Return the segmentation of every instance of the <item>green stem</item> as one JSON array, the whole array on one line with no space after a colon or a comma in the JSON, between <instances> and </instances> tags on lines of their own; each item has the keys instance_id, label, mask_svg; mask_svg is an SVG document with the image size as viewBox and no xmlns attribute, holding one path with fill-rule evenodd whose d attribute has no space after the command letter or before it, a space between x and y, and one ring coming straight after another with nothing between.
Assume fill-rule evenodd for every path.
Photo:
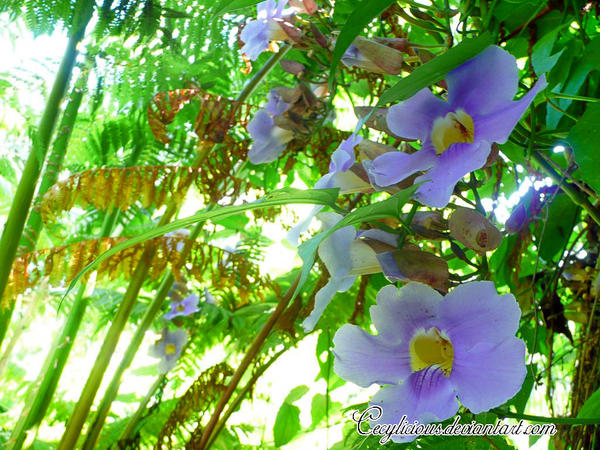
<instances>
[{"instance_id":1,"label":"green stem","mask_svg":"<svg viewBox=\"0 0 600 450\"><path fill-rule=\"evenodd\" d=\"M148 274L155 251L152 247L148 247L144 252L133 274L129 285L125 293L113 320L78 401L68 422L64 433L56 450L70 450L75 448L83 427L114 351L118 343L121 334L128 320L140 290ZM244 88L235 101L244 102L260 82L283 56L289 48L284 46L279 52L271 57L264 66ZM178 203L173 201L168 206L157 226L162 226L169 222L179 209ZM199 167L210 152L210 148L206 147L203 151L199 153L191 165L193 167Z\"/></svg>"},{"instance_id":2,"label":"green stem","mask_svg":"<svg viewBox=\"0 0 600 450\"><path fill-rule=\"evenodd\" d=\"M60 105L63 99L75 62L78 53L76 48L78 43L83 39L87 25L92 16L94 3L92 0L86 0L83 14L78 22L79 26L73 30L70 37L36 134L11 206L0 241L0 298L1 300L7 285L13 263L38 180L56 121ZM9 307L0 307L0 346L6 334L14 306L12 301Z\"/></svg>"},{"instance_id":3,"label":"green stem","mask_svg":"<svg viewBox=\"0 0 600 450\"><path fill-rule=\"evenodd\" d=\"M220 398L210 419L203 431L200 441L194 448L200 450L205 450L211 436L214 432L221 414L229 401L246 370L259 352L274 326L277 321L286 308L300 280L300 274L299 274L284 296L281 297L275 309L261 330L252 343L228 384L227 388Z\"/></svg>"},{"instance_id":4,"label":"green stem","mask_svg":"<svg viewBox=\"0 0 600 450\"><path fill-rule=\"evenodd\" d=\"M148 403L156 391L164 381L166 377L166 374L161 374L156 380L154 384L153 384L133 415L127 425L121 433L117 444L117 448L126 448L124 440L125 442L131 436L132 436L139 422L144 415Z\"/></svg>"},{"instance_id":5,"label":"green stem","mask_svg":"<svg viewBox=\"0 0 600 450\"><path fill-rule=\"evenodd\" d=\"M45 361L37 381L35 385L31 387L26 404L12 433L6 450L20 450L26 438L26 431L40 423L44 416L51 401L67 361L88 304L88 300L84 295L87 288L86 284L82 284L76 293L73 304L61 333L55 342ZM115 213L106 213L100 237L108 237L113 229Z\"/></svg>"},{"instance_id":6,"label":"green stem","mask_svg":"<svg viewBox=\"0 0 600 450\"><path fill-rule=\"evenodd\" d=\"M246 396L251 391L258 380L266 371L288 348L285 348L274 355L264 364L258 368L230 405L218 422L206 447L208 450L212 446L225 425L231 414L237 410Z\"/></svg>"},{"instance_id":7,"label":"green stem","mask_svg":"<svg viewBox=\"0 0 600 450\"><path fill-rule=\"evenodd\" d=\"M548 175L549 177L553 179L570 198L576 204L582 207L596 223L600 225L600 211L590 203L587 197L571 185L565 182L564 178L559 175L543 157L539 152L533 150L532 155L536 161Z\"/></svg>"},{"instance_id":8,"label":"green stem","mask_svg":"<svg viewBox=\"0 0 600 450\"><path fill-rule=\"evenodd\" d=\"M537 416L533 415L514 413L496 408L491 410L491 412L499 416L507 418L523 419L532 422L557 424L574 425L600 425L600 418L574 418L552 417Z\"/></svg>"},{"instance_id":9,"label":"green stem","mask_svg":"<svg viewBox=\"0 0 600 450\"><path fill-rule=\"evenodd\" d=\"M117 396L122 376L133 360L143 340L145 334L153 322L156 316L160 311L162 305L174 281L173 275L169 271L162 282L155 297L149 306L126 351L97 409L95 417L87 433L82 449L86 449L93 450L99 437L112 403Z\"/></svg>"},{"instance_id":10,"label":"green stem","mask_svg":"<svg viewBox=\"0 0 600 450\"><path fill-rule=\"evenodd\" d=\"M66 107L57 131L56 137L43 174L34 204L35 206L39 206L44 195L52 185L56 183L60 171L66 154L67 149L86 87L88 79L89 70L84 70L78 79L74 88L72 91L69 102ZM30 252L34 250L42 225L42 221L40 212L38 208L34 207L31 211L20 240L18 252L22 254ZM88 62L90 59L90 54L88 54Z\"/></svg>"},{"instance_id":11,"label":"green stem","mask_svg":"<svg viewBox=\"0 0 600 450\"><path fill-rule=\"evenodd\" d=\"M171 272L168 270L153 300L149 306L128 347L97 409L96 415L88 432L82 448L93 450L94 448L112 404L117 395L123 373L127 370L134 358L140 346L147 331L154 321L175 280ZM194 243L203 228L204 222L199 222L192 231L181 253L182 260L186 259ZM213 204L207 208L213 209Z\"/></svg>"}]
</instances>

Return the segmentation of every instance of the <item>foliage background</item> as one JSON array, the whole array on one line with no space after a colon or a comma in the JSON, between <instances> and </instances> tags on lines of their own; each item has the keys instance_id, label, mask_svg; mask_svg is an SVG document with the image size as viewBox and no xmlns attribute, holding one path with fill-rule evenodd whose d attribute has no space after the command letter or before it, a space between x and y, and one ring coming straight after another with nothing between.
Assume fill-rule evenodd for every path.
<instances>
[{"instance_id":1,"label":"foliage background","mask_svg":"<svg viewBox=\"0 0 600 450\"><path fill-rule=\"evenodd\" d=\"M80 95L72 125L64 128L59 113L47 161L68 135L53 198L35 202L29 218L38 213L43 225L36 243L19 235L21 259L35 249L42 252L25 267L13 260L13 283L6 288L2 308L14 310L0 356L0 442L8 443L29 403L33 380L51 371L42 364L70 314L85 301L75 342L55 394L50 394L48 408L30 429L26 443L34 448L56 448L101 346L149 245L162 249L147 263L149 267L95 401L94 413L127 346L170 273L187 278L190 288L201 294L206 286L217 299L216 305L203 302L201 312L181 323L192 337L175 370L161 377L147 351L165 324L155 319L121 385L96 447L126 446L183 448L206 426L225 385L274 309L292 285L302 262L284 240L286 230L310 210L310 206L274 206L204 223L187 259L178 259L178 242L187 242L186 234L155 238L117 256L64 297L69 281L100 253L121 241L156 228L174 200L181 219L202 210L252 201L282 187L309 188L326 172L332 152L357 122L352 106L372 106L399 78L339 66L336 93L305 121L310 132L297 138L280 159L265 165L242 164L249 142L244 126L273 87L330 82L331 52L317 45L314 25L324 36L345 28L355 35L406 38L436 53L485 32L517 58L524 88L531 85L531 74L546 72L550 84L515 130L494 166L474 172L473 184L459 185L464 203L481 207L500 229L517 206L523 204L531 221L517 234L506 235L499 249L483 257L448 240L419 240L421 246L446 258L456 280L471 276L494 281L499 292L513 292L524 312L519 335L528 345L529 374L520 393L506 405L474 419L484 421L528 415L558 418L559 434L554 439L530 440L421 438L410 446L425 448L591 448L598 443L598 310L598 155L594 139L600 117L598 105L600 45L597 2L528 0L393 2L318 1L319 13L301 18L300 26L309 38L284 55L306 66L302 80L275 65L246 100L248 105L227 116L235 97L273 54L264 52L252 66L241 58L238 39L241 24L254 14L253 1L97 1L60 109L62 113ZM350 320L369 329L368 309L385 280L381 274L364 276L348 292L337 295L313 333L305 337L299 325L327 274L318 261L302 291L276 324L233 396L242 402L212 443L217 448L326 446L334 448L376 448L374 441L357 437L343 409L367 401L372 392L344 382L332 372L331 338L339 327ZM0 72L0 215L7 217L30 152L41 158L36 136L62 48L51 57ZM26 42L64 48L79 26L89 1L0 1L1 38L18 54ZM158 93L198 87L213 96L188 102L167 126L168 144L155 139L146 112ZM337 205L349 210L383 199L383 194L338 197ZM222 141L217 132L224 116L236 124ZM403 73L407 90L423 88L424 80ZM392 144L390 136L364 127L365 137ZM136 167L128 183L116 184L125 167ZM356 10L372 21L359 25L350 19ZM205 134L193 131L197 116L206 121ZM198 172L188 171L201 153L207 155ZM153 193L128 192L135 184L134 179ZM90 170L75 183L69 176ZM96 239L114 237L97 247ZM570 426L589 419L593 425ZM53 165L46 162L42 178ZM242 5L222 15L218 11Z\"/></svg>"}]
</instances>

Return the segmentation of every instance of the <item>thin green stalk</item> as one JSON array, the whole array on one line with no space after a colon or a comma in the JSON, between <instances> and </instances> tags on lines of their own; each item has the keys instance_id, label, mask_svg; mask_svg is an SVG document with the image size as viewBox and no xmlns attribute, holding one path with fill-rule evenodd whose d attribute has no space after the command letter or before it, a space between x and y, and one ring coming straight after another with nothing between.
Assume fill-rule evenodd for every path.
<instances>
[{"instance_id":1,"label":"thin green stalk","mask_svg":"<svg viewBox=\"0 0 600 450\"><path fill-rule=\"evenodd\" d=\"M56 183L61 168L64 160L70 139L82 101L88 78L89 70L84 70L78 79L71 93L70 99L66 107L60 123L58 129L46 166L44 170L34 203L37 207L41 202L42 198L49 188ZM27 253L34 250L42 225L41 215L38 209L34 207L31 212L27 221L20 241L18 250L19 254ZM88 60L91 58L88 53Z\"/></svg>"},{"instance_id":2,"label":"thin green stalk","mask_svg":"<svg viewBox=\"0 0 600 450\"><path fill-rule=\"evenodd\" d=\"M154 253L154 248L148 247L144 252L136 268L116 314L113 320L78 401L68 422L64 433L56 450L70 450L76 446L83 427L114 351L118 343L121 334L128 320L140 290L148 274ZM287 45L270 58L265 65L245 87L236 100L241 102L245 101L259 83L283 56L288 50ZM172 202L168 206L157 226L162 226L169 222L176 213L179 207L176 202ZM198 154L191 166L196 167L200 166L211 150L208 146L204 151Z\"/></svg>"},{"instance_id":3,"label":"thin green stalk","mask_svg":"<svg viewBox=\"0 0 600 450\"><path fill-rule=\"evenodd\" d=\"M600 225L600 211L595 207L591 203L585 195L571 185L565 182L565 181L552 167L543 157L539 152L533 150L532 155L536 161L548 175L551 179L552 178L571 199L576 204L582 207L596 223Z\"/></svg>"},{"instance_id":4,"label":"thin green stalk","mask_svg":"<svg viewBox=\"0 0 600 450\"><path fill-rule=\"evenodd\" d=\"M230 405L218 422L206 447L208 450L213 445L219 434L221 432L232 413L238 409L244 399L253 388L257 381L266 371L288 348L284 348L269 359L266 363L261 366L253 373L251 378L241 390L240 392Z\"/></svg>"},{"instance_id":5,"label":"thin green stalk","mask_svg":"<svg viewBox=\"0 0 600 450\"><path fill-rule=\"evenodd\" d=\"M138 408L120 435L117 445L118 448L125 448L124 444L127 439L132 436L139 422L142 418L146 410L147 405L156 391L162 384L166 378L166 374L161 374L150 388L148 392L138 407Z\"/></svg>"},{"instance_id":6,"label":"thin green stalk","mask_svg":"<svg viewBox=\"0 0 600 450\"><path fill-rule=\"evenodd\" d=\"M154 321L155 317L160 311L162 304L173 284L174 278L170 270L163 280L154 299L149 306L128 347L97 409L95 417L87 433L82 449L86 449L93 450L98 439L106 418L110 410L111 405L118 393L122 375L132 362L142 342L146 332Z\"/></svg>"},{"instance_id":7,"label":"thin green stalk","mask_svg":"<svg viewBox=\"0 0 600 450\"><path fill-rule=\"evenodd\" d=\"M600 425L600 418L577 418L555 417L548 417L514 413L497 408L493 408L491 412L501 417L510 418L521 419L532 422L571 425Z\"/></svg>"},{"instance_id":8,"label":"thin green stalk","mask_svg":"<svg viewBox=\"0 0 600 450\"><path fill-rule=\"evenodd\" d=\"M295 291L300 279L300 274L299 274L286 293L280 299L275 309L258 334L255 338L229 382L225 391L220 398L210 419L203 431L200 441L194 448L200 450L205 450L210 439L214 432L222 412L233 394L242 377L251 363L258 354L262 346L280 317L286 308Z\"/></svg>"},{"instance_id":9,"label":"thin green stalk","mask_svg":"<svg viewBox=\"0 0 600 450\"><path fill-rule=\"evenodd\" d=\"M41 422L51 401L67 361L89 301L84 295L88 284L82 283L77 292L65 324L62 329L61 333L47 356L37 381L30 391L24 408L9 440L7 450L20 450L27 436L27 431ZM106 213L100 237L108 237L113 229L115 213Z\"/></svg>"},{"instance_id":10,"label":"thin green stalk","mask_svg":"<svg viewBox=\"0 0 600 450\"><path fill-rule=\"evenodd\" d=\"M65 95L66 90L78 52L76 48L78 43L83 39L87 25L92 16L94 3L92 0L86 0L82 14L77 21L78 27L73 29L70 37L36 134L34 136L32 148L28 157L9 212L0 241L0 298L1 300L7 285L11 269L29 210L31 205L42 166L44 162L56 121L60 105ZM0 347L6 334L12 314L14 303L7 307L0 307Z\"/></svg>"}]
</instances>

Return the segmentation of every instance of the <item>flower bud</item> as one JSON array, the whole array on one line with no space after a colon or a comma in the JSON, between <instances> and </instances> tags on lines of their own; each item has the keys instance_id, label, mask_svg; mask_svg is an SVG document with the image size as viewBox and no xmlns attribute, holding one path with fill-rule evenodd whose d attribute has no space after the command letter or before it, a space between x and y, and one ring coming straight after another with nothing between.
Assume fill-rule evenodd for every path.
<instances>
[{"instance_id":1,"label":"flower bud","mask_svg":"<svg viewBox=\"0 0 600 450\"><path fill-rule=\"evenodd\" d=\"M378 254L377 258L387 279L392 282L401 281L418 281L426 284L442 292L447 292L449 275L448 266L445 260L433 254L417 249L412 249L411 247Z\"/></svg>"},{"instance_id":2,"label":"flower bud","mask_svg":"<svg viewBox=\"0 0 600 450\"><path fill-rule=\"evenodd\" d=\"M502 235L496 227L485 217L476 210L462 207L458 207L450 216L448 222L451 236L463 244L468 248L472 249L481 254L493 250L499 246L502 240Z\"/></svg>"}]
</instances>

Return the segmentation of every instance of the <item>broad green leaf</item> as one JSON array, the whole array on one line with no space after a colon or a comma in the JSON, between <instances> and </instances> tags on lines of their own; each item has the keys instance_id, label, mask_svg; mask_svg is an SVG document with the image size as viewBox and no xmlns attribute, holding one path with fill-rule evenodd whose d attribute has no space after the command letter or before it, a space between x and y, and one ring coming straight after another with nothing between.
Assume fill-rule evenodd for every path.
<instances>
[{"instance_id":1,"label":"broad green leaf","mask_svg":"<svg viewBox=\"0 0 600 450\"><path fill-rule=\"evenodd\" d=\"M545 261L550 262L555 256L559 252L564 248L572 232L579 215L579 207L573 203L569 197L565 194L558 194L554 199L549 207L547 218L545 222L539 225L539 243L538 241L539 254Z\"/></svg>"},{"instance_id":2,"label":"broad green leaf","mask_svg":"<svg viewBox=\"0 0 600 450\"><path fill-rule=\"evenodd\" d=\"M300 421L300 409L297 407L288 403L284 402L281 406L277 414L273 429L274 443L276 447L283 446L292 440L301 428Z\"/></svg>"},{"instance_id":3,"label":"broad green leaf","mask_svg":"<svg viewBox=\"0 0 600 450\"><path fill-rule=\"evenodd\" d=\"M338 66L345 52L350 46L354 40L374 18L378 17L383 11L396 2L396 0L364 0L358 4L348 19L337 38L335 47L332 54L332 61L330 73L330 85L333 85L335 78Z\"/></svg>"},{"instance_id":4,"label":"broad green leaf","mask_svg":"<svg viewBox=\"0 0 600 450\"><path fill-rule=\"evenodd\" d=\"M216 16L222 15L229 12L248 7L253 6L265 0L221 0L215 8L213 15Z\"/></svg>"},{"instance_id":5,"label":"broad green leaf","mask_svg":"<svg viewBox=\"0 0 600 450\"><path fill-rule=\"evenodd\" d=\"M141 234L117 245L102 254L79 273L70 284L64 296L66 296L84 274L96 268L105 260L115 254L138 243L146 241L174 230L188 227L196 223L211 220L217 221L249 210L289 204L310 204L323 205L337 208L335 204L339 189L316 189L302 190L291 188L285 188L271 193L256 201L236 206L221 207L199 213L189 217L177 220Z\"/></svg>"},{"instance_id":6,"label":"broad green leaf","mask_svg":"<svg viewBox=\"0 0 600 450\"><path fill-rule=\"evenodd\" d=\"M316 253L319 246L323 240L337 230L346 226L355 225L363 222L367 220L376 220L389 217L398 217L402 207L406 203L413 193L418 187L418 185L414 185L395 194L386 200L359 208L348 214L334 226L327 230L302 243L298 248L298 253L303 261L303 265L299 282L294 297L299 293L309 274L314 262Z\"/></svg>"},{"instance_id":7,"label":"broad green leaf","mask_svg":"<svg viewBox=\"0 0 600 450\"><path fill-rule=\"evenodd\" d=\"M600 193L600 178L598 175L598 167L600 167L600 153L598 150L598 137L600 134L600 103L593 103L588 105L584 114L571 130L567 138L568 143L572 147L575 159L580 169L581 178L593 188L596 193Z\"/></svg>"},{"instance_id":8,"label":"broad green leaf","mask_svg":"<svg viewBox=\"0 0 600 450\"><path fill-rule=\"evenodd\" d=\"M422 89L435 83L443 79L447 73L477 55L494 42L487 32L475 38L464 40L444 53L436 57L427 63L420 66L409 75L399 80L396 84L385 91L378 102L378 106L383 106L389 103L396 102L408 99Z\"/></svg>"},{"instance_id":9,"label":"broad green leaf","mask_svg":"<svg viewBox=\"0 0 600 450\"><path fill-rule=\"evenodd\" d=\"M577 414L577 418L600 419L600 389L597 389L585 402Z\"/></svg>"}]
</instances>

